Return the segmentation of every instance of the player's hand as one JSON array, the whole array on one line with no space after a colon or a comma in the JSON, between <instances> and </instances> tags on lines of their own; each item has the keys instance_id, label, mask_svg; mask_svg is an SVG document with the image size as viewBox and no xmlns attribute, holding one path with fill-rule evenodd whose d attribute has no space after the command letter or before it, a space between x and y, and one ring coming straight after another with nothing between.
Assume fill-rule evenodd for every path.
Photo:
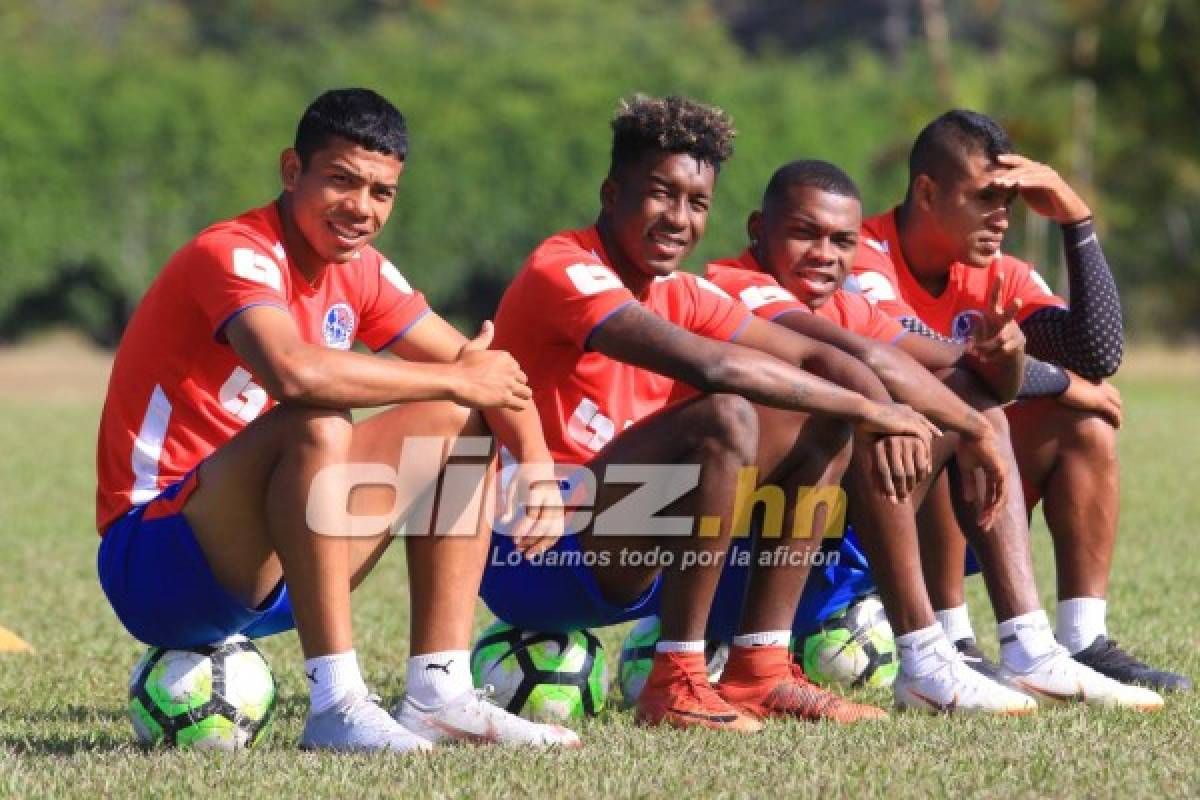
<instances>
[{"instance_id":1,"label":"player's hand","mask_svg":"<svg viewBox=\"0 0 1200 800\"><path fill-rule=\"evenodd\" d=\"M892 503L904 502L911 497L917 486L927 478L931 471L931 456L928 443L920 437L911 435L887 435L870 440L859 437L854 446L859 447L866 445L869 449L872 469L876 482L876 488Z\"/></svg>"},{"instance_id":2,"label":"player's hand","mask_svg":"<svg viewBox=\"0 0 1200 800\"><path fill-rule=\"evenodd\" d=\"M1019 358L1024 353L1025 337L1015 319L1022 306L1022 299L1014 298L1006 307L1002 301L1005 278L1003 271L997 271L989 292L989 299L983 315L982 325L969 336L967 352L983 363Z\"/></svg>"},{"instance_id":3,"label":"player's hand","mask_svg":"<svg viewBox=\"0 0 1200 800\"><path fill-rule=\"evenodd\" d=\"M993 526L1003 506L1008 489L1006 474L1006 464L1000 453L995 433L990 428L983 437L974 438L962 437L956 452L956 460L962 479L964 500L975 510L977 523L986 531Z\"/></svg>"},{"instance_id":4,"label":"player's hand","mask_svg":"<svg viewBox=\"0 0 1200 800\"><path fill-rule=\"evenodd\" d=\"M504 509L501 520L506 524L516 520L511 532L515 549L526 557L539 554L552 547L563 534L565 527L565 514L561 495L553 464L524 464L519 466L509 480Z\"/></svg>"},{"instance_id":5,"label":"player's hand","mask_svg":"<svg viewBox=\"0 0 1200 800\"><path fill-rule=\"evenodd\" d=\"M1058 397L1059 402L1066 406L1080 410L1096 413L1117 429L1121 427L1123 410L1120 392L1107 381L1093 382L1067 370L1070 382L1065 392Z\"/></svg>"},{"instance_id":6,"label":"player's hand","mask_svg":"<svg viewBox=\"0 0 1200 800\"><path fill-rule=\"evenodd\" d=\"M994 175L993 184L1005 189L1015 189L1030 208L1039 214L1061 224L1068 224L1081 221L1091 216L1090 208L1053 168L1017 154L1002 154L997 157L997 161L1003 168Z\"/></svg>"},{"instance_id":7,"label":"player's hand","mask_svg":"<svg viewBox=\"0 0 1200 800\"><path fill-rule=\"evenodd\" d=\"M857 424L858 432L866 434L912 436L921 439L928 450L934 437L939 436L943 433L925 417L907 405L896 403L881 403L871 402L865 415Z\"/></svg>"},{"instance_id":8,"label":"player's hand","mask_svg":"<svg viewBox=\"0 0 1200 800\"><path fill-rule=\"evenodd\" d=\"M517 411L524 410L533 396L526 377L516 360L508 352L488 350L495 330L491 321L485 321L478 335L462 347L455 363L461 374L461 383L455 394L456 401L464 405L476 408L502 407Z\"/></svg>"}]
</instances>

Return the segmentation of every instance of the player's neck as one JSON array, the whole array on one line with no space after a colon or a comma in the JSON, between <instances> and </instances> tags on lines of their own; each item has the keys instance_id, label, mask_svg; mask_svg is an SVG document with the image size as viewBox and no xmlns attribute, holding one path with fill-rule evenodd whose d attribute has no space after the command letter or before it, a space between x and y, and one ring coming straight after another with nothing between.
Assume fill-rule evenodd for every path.
<instances>
[{"instance_id":1,"label":"player's neck","mask_svg":"<svg viewBox=\"0 0 1200 800\"><path fill-rule=\"evenodd\" d=\"M641 297L653 280L653 277L643 272L629 259L624 256L618 242L611 229L611 224L602 213L596 221L596 227L601 243L611 267L625 286L636 297Z\"/></svg>"},{"instance_id":2,"label":"player's neck","mask_svg":"<svg viewBox=\"0 0 1200 800\"><path fill-rule=\"evenodd\" d=\"M930 295L936 297L944 292L948 282L950 269L953 259L938 255L937 245L928 236L928 230L906 204L902 204L895 210L895 221L898 243L906 265L910 273L920 286Z\"/></svg>"},{"instance_id":3,"label":"player's neck","mask_svg":"<svg viewBox=\"0 0 1200 800\"><path fill-rule=\"evenodd\" d=\"M291 211L291 201L289 195L284 191L275 202L281 226L284 248L287 254L290 266L298 272L311 284L315 284L327 265L311 247L294 221Z\"/></svg>"}]
</instances>

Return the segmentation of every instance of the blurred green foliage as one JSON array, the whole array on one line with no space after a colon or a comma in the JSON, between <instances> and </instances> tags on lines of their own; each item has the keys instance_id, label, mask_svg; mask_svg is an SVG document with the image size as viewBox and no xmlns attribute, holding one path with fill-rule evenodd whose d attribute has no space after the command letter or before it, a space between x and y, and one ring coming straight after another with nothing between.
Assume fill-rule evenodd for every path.
<instances>
[{"instance_id":1,"label":"blurred green foliage","mask_svg":"<svg viewBox=\"0 0 1200 800\"><path fill-rule=\"evenodd\" d=\"M1200 15L1184 1L950 2L952 85L935 82L917 4L902 0L863 1L856 21L870 26L879 6L893 9L912 35L883 47L869 36L840 36L854 10L825 15L803 29L787 25L821 2L661 0L161 0L11 0L0 9L0 338L11 339L58 316L111 344L125 315L170 253L207 224L267 201L278 191L277 162L305 105L325 87L368 84L393 100L409 118L412 149L395 213L378 244L443 311L468 324L490 313L499 291L537 241L558 230L592 221L610 140L607 123L619 97L635 92L687 93L730 110L738 125L737 153L722 174L707 237L690 262L734 253L744 245L744 220L774 167L795 157L824 157L845 167L863 186L868 212L886 208L902 195L908 146L921 125L951 104L983 109L1003 120L1022 149L1078 179L1104 225L1106 246L1138 329L1170 336L1200 328L1200 201L1197 38ZM1055 269L1057 241L1019 224L1009 249Z\"/></svg>"}]
</instances>

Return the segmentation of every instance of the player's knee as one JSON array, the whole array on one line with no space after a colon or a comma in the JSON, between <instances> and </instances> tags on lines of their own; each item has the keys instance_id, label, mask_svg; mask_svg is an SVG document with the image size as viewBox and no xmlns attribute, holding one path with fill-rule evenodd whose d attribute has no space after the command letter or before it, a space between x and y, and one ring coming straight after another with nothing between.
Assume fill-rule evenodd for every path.
<instances>
[{"instance_id":1,"label":"player's knee","mask_svg":"<svg viewBox=\"0 0 1200 800\"><path fill-rule=\"evenodd\" d=\"M353 422L349 412L336 410L297 406L281 410L285 413L286 429L285 441L288 445L314 449L324 453L336 453L348 451L353 436Z\"/></svg>"},{"instance_id":2,"label":"player's knee","mask_svg":"<svg viewBox=\"0 0 1200 800\"><path fill-rule=\"evenodd\" d=\"M1072 450L1085 454L1088 459L1100 464L1115 462L1117 457L1117 433L1115 428L1104 418L1092 413L1079 413L1074 415L1071 425L1067 427L1066 434L1067 443Z\"/></svg>"},{"instance_id":3,"label":"player's knee","mask_svg":"<svg viewBox=\"0 0 1200 800\"><path fill-rule=\"evenodd\" d=\"M756 412L752 404L741 396L729 394L712 394L702 400L705 422L701 431L706 446L734 454L745 463L750 463L754 460L758 435L758 421Z\"/></svg>"},{"instance_id":4,"label":"player's knee","mask_svg":"<svg viewBox=\"0 0 1200 800\"><path fill-rule=\"evenodd\" d=\"M428 413L423 413L423 435L438 435L450 437L465 435L487 435L489 431L480 413L473 409L450 402L429 403Z\"/></svg>"}]
</instances>

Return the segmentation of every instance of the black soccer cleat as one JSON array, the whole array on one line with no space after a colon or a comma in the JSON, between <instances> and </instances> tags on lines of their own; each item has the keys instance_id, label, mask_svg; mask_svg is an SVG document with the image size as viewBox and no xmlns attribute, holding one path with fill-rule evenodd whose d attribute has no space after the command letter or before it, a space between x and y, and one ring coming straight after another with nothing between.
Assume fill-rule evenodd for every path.
<instances>
[{"instance_id":1,"label":"black soccer cleat","mask_svg":"<svg viewBox=\"0 0 1200 800\"><path fill-rule=\"evenodd\" d=\"M1007 686L1007 682L1001 677L999 665L989 660L978 646L975 639L970 637L965 637L955 641L953 644L962 661L977 672L994 681Z\"/></svg>"},{"instance_id":2,"label":"black soccer cleat","mask_svg":"<svg viewBox=\"0 0 1200 800\"><path fill-rule=\"evenodd\" d=\"M1193 684L1189 678L1181 674L1153 668L1135 658L1120 647L1116 641L1101 634L1087 647L1071 656L1077 661L1121 683L1141 685L1160 691L1173 692L1187 692L1192 690Z\"/></svg>"}]
</instances>

